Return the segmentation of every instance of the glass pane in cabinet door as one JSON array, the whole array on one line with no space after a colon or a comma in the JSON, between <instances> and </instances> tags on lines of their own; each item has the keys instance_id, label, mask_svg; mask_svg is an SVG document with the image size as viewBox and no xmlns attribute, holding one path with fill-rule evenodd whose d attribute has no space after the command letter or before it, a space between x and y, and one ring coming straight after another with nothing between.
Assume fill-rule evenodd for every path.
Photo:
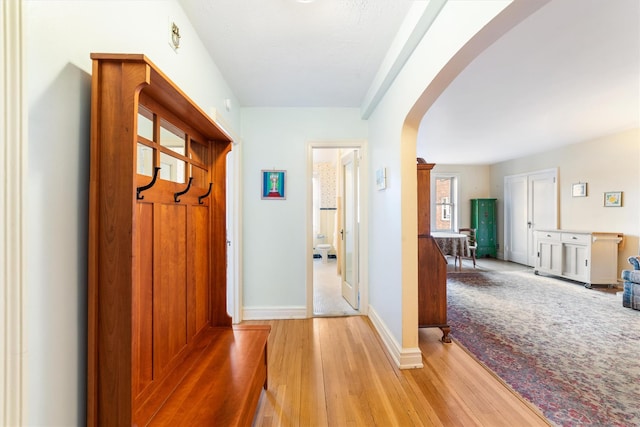
<instances>
[{"instance_id":1,"label":"glass pane in cabinet door","mask_svg":"<svg viewBox=\"0 0 640 427\"><path fill-rule=\"evenodd\" d=\"M185 163L184 161L171 156L164 153L160 153L160 168L161 166L160 175L161 179L178 183L185 183Z\"/></svg>"},{"instance_id":2,"label":"glass pane in cabinet door","mask_svg":"<svg viewBox=\"0 0 640 427\"><path fill-rule=\"evenodd\" d=\"M142 137L150 141L153 141L153 113L148 109L142 105L139 105L138 110L138 125L137 134Z\"/></svg>"},{"instance_id":3,"label":"glass pane in cabinet door","mask_svg":"<svg viewBox=\"0 0 640 427\"><path fill-rule=\"evenodd\" d=\"M185 149L186 145L185 141L186 133L176 126L161 118L160 125L160 144L181 155L185 155Z\"/></svg>"},{"instance_id":4,"label":"glass pane in cabinet door","mask_svg":"<svg viewBox=\"0 0 640 427\"><path fill-rule=\"evenodd\" d=\"M138 142L137 147L137 173L141 175L149 176L153 176L153 150L152 148Z\"/></svg>"}]
</instances>

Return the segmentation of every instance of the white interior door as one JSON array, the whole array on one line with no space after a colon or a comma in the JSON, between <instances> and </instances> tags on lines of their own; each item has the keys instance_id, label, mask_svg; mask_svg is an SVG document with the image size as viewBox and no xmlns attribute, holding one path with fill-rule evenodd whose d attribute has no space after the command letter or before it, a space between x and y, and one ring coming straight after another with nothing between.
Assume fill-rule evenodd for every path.
<instances>
[{"instance_id":1,"label":"white interior door","mask_svg":"<svg viewBox=\"0 0 640 427\"><path fill-rule=\"evenodd\" d=\"M528 230L527 226L528 206L527 175L519 175L505 177L505 231L504 256L506 260L526 265L528 264Z\"/></svg>"},{"instance_id":2,"label":"white interior door","mask_svg":"<svg viewBox=\"0 0 640 427\"><path fill-rule=\"evenodd\" d=\"M511 261L534 267L535 265L537 251L535 246L534 229L557 229L557 170L553 169L525 174L505 177L505 259Z\"/></svg>"},{"instance_id":3,"label":"white interior door","mask_svg":"<svg viewBox=\"0 0 640 427\"><path fill-rule=\"evenodd\" d=\"M535 173L528 175L528 192L529 196L528 205L528 220L527 224L528 240L528 266L535 266L537 251L534 236L534 230L541 229L556 229L558 224L557 197L557 174L556 170L549 170Z\"/></svg>"},{"instance_id":4,"label":"white interior door","mask_svg":"<svg viewBox=\"0 0 640 427\"><path fill-rule=\"evenodd\" d=\"M358 229L359 222L358 218L359 214L358 209L358 168L356 151L352 151L342 157L341 161L342 175L342 197L344 206L342 222L343 226L341 231L342 259L342 294L346 301L355 309L359 309L359 293L358 288L359 284Z\"/></svg>"}]
</instances>

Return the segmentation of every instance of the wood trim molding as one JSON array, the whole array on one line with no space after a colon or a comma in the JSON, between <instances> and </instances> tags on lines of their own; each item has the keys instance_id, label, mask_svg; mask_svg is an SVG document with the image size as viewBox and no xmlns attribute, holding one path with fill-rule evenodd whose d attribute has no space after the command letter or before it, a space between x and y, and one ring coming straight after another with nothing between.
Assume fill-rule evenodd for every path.
<instances>
[{"instance_id":1,"label":"wood trim molding","mask_svg":"<svg viewBox=\"0 0 640 427\"><path fill-rule=\"evenodd\" d=\"M1 225L0 230L0 263L5 268L1 278L2 292L0 299L0 315L2 319L2 339L0 343L0 359L3 391L0 406L0 425L26 425L26 410L25 406L26 380L25 368L26 358L25 298L26 292L26 239L24 222L26 201L25 191L26 187L27 144L26 129L26 95L24 82L23 15L23 1L2 1L0 12L2 38L5 42L1 45L0 86L0 97L3 101L3 112L0 118L1 140L0 160L2 179L4 184L0 189L0 221Z\"/></svg>"},{"instance_id":2,"label":"wood trim molding","mask_svg":"<svg viewBox=\"0 0 640 427\"><path fill-rule=\"evenodd\" d=\"M423 368L422 355L421 351L419 347L411 348L404 348L400 346L393 336L393 335L384 322L371 305L369 305L369 313L368 315L376 331L380 337L387 351L399 369L412 369Z\"/></svg>"},{"instance_id":3,"label":"wood trim molding","mask_svg":"<svg viewBox=\"0 0 640 427\"><path fill-rule=\"evenodd\" d=\"M297 319L303 319L308 318L306 307L301 306L273 307L250 307L244 306L242 316L243 320L264 320Z\"/></svg>"}]
</instances>

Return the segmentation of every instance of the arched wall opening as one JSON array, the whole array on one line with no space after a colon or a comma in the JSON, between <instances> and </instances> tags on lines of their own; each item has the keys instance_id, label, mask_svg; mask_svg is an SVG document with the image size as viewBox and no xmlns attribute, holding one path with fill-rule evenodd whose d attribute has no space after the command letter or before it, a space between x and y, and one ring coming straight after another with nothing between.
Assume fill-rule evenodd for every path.
<instances>
[{"instance_id":1,"label":"arched wall opening","mask_svg":"<svg viewBox=\"0 0 640 427\"><path fill-rule=\"evenodd\" d=\"M402 208L401 228L404 238L402 242L402 336L403 347L418 348L418 280L417 195L417 183L416 166L418 129L423 116L450 84L471 62L496 41L510 30L552 0L542 0L535 2L524 0L515 0L478 32L451 58L424 90L408 113L402 128L400 148L401 176L401 194ZM422 155L428 163L428 152Z\"/></svg>"}]
</instances>

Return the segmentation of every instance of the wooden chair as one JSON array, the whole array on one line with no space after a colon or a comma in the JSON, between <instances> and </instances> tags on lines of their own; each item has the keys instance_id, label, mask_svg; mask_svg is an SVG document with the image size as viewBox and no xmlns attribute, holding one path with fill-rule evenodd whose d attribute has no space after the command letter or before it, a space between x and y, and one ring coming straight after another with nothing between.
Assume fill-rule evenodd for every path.
<instances>
[{"instance_id":1,"label":"wooden chair","mask_svg":"<svg viewBox=\"0 0 640 427\"><path fill-rule=\"evenodd\" d=\"M459 233L468 235L467 236L469 253L465 255L465 254L456 254L456 260L459 264L460 270L462 267L462 258L472 259L474 268L476 268L476 251L477 247L476 236L476 229L472 228L460 228ZM454 266L455 268L455 261Z\"/></svg>"}]
</instances>

